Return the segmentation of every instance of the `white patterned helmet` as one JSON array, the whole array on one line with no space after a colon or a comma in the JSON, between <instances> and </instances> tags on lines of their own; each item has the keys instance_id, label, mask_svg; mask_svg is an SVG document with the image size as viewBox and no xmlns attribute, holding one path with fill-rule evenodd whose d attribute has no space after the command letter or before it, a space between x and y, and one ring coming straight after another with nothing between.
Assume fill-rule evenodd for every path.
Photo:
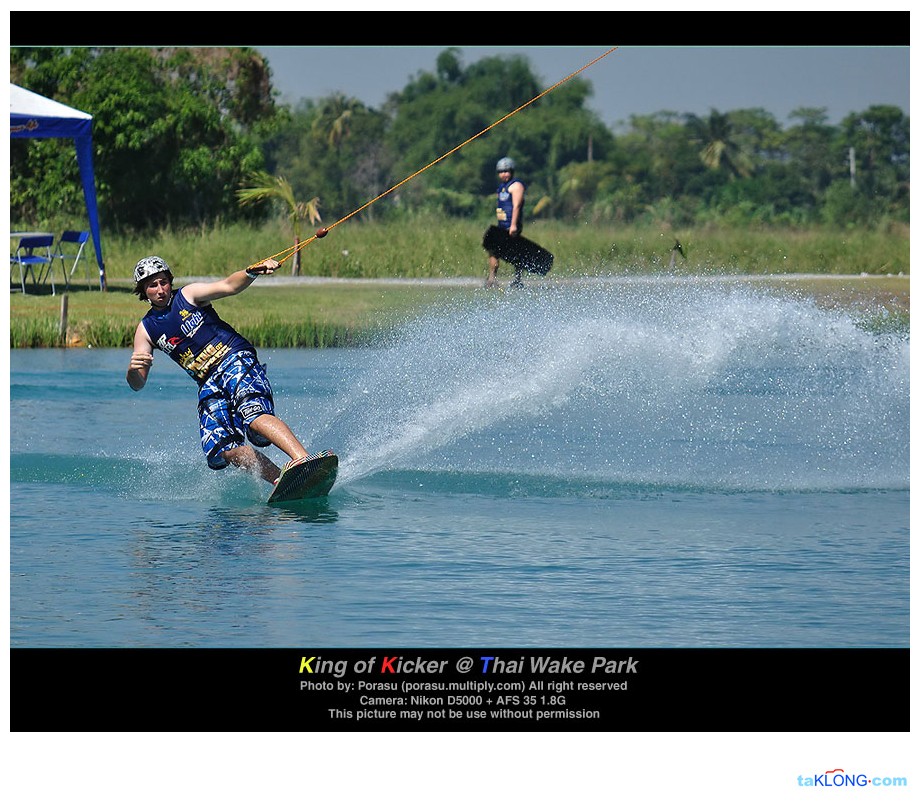
<instances>
[{"instance_id":1,"label":"white patterned helmet","mask_svg":"<svg viewBox=\"0 0 920 806\"><path fill-rule=\"evenodd\" d=\"M140 260L136 265L134 271L134 280L136 285L140 283L145 279L155 274L162 272L171 272L170 268L166 262L161 258L157 256L148 256Z\"/></svg>"},{"instance_id":2,"label":"white patterned helmet","mask_svg":"<svg viewBox=\"0 0 920 806\"><path fill-rule=\"evenodd\" d=\"M514 161L508 157L504 157L499 159L496 165L496 171L498 172L509 171L513 172L515 168Z\"/></svg>"}]
</instances>

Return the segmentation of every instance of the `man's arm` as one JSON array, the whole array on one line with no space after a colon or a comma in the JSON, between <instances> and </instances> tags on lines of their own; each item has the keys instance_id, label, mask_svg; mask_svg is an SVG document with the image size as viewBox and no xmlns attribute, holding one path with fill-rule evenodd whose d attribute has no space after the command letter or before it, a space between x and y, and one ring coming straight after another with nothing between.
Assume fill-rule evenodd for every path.
<instances>
[{"instance_id":1,"label":"man's arm","mask_svg":"<svg viewBox=\"0 0 920 806\"><path fill-rule=\"evenodd\" d=\"M153 345L142 323L139 323L135 334L133 350L126 375L126 381L132 390L139 391L146 385L148 374L153 361Z\"/></svg>"},{"instance_id":2,"label":"man's arm","mask_svg":"<svg viewBox=\"0 0 920 806\"><path fill-rule=\"evenodd\" d=\"M255 278L251 277L247 272L259 275L272 274L281 264L270 258L250 269L238 271L221 280L209 283L192 283L182 288L184 295L188 302L199 307L205 305L214 300L236 295L240 293L251 285Z\"/></svg>"},{"instance_id":3,"label":"man's arm","mask_svg":"<svg viewBox=\"0 0 920 806\"><path fill-rule=\"evenodd\" d=\"M509 234L513 236L518 234L521 230L521 223L520 218L524 200L524 188L522 183L518 181L511 185L509 189L512 200L512 215L509 230Z\"/></svg>"}]
</instances>

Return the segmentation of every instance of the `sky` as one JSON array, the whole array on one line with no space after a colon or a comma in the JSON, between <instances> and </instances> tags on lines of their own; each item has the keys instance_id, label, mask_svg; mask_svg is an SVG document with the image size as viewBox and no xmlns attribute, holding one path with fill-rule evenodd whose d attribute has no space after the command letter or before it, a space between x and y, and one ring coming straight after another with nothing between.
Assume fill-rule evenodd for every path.
<instances>
[{"instance_id":1,"label":"sky","mask_svg":"<svg viewBox=\"0 0 920 806\"><path fill-rule=\"evenodd\" d=\"M294 105L299 99L320 99L339 92L379 109L389 94L401 91L420 71L434 72L438 55L448 47L459 47L464 67L491 55L524 55L544 91L576 73L593 87L587 103L614 132L628 125L630 117L666 111L701 115L752 108L767 109L785 128L795 108L825 108L829 124L838 125L847 115L877 104L897 106L910 115L909 3L889 0L883 13L854 9L851 2L770 2L770 11L737 12L737 2L667 2L644 0L639 11L597 0L570 0L560 8L545 0L506 0L499 6L479 0L393 3L344 0L319 11L288 0L275 0L262 10L234 0L200 1L193 6L220 12L208 18L181 14L190 6L164 0L154 5L138 0L126 14L114 3L84 3L72 23L42 28L43 10L59 6L42 0L12 1L13 45L52 44L166 46L253 46L266 56L280 100Z\"/></svg>"},{"instance_id":2,"label":"sky","mask_svg":"<svg viewBox=\"0 0 920 806\"><path fill-rule=\"evenodd\" d=\"M318 99L339 92L378 109L390 93L401 91L420 71L435 73L437 56L448 47L459 47L462 66L467 67L485 57L516 55L526 56L544 91L575 73L592 84L593 93L587 103L614 132L627 126L630 116L668 111L706 116L712 108L721 112L760 107L771 113L784 128L790 124L789 114L800 107L825 108L829 124L837 125L848 115L878 104L897 106L910 115L909 47L903 46L861 47L823 46L732 47L722 46L471 46L445 44L428 46L289 46L257 48L267 58L281 102L294 104L302 98Z\"/></svg>"}]
</instances>

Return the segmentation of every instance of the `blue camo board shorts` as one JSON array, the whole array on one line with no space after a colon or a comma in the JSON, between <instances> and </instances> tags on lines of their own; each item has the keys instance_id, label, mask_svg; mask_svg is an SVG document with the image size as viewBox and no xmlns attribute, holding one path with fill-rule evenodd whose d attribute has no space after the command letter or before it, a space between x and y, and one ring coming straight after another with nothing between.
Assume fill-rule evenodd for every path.
<instances>
[{"instance_id":1,"label":"blue camo board shorts","mask_svg":"<svg viewBox=\"0 0 920 806\"><path fill-rule=\"evenodd\" d=\"M274 406L271 386L267 377L265 365L261 364L253 352L244 351L232 355L223 361L200 387L198 409L199 413L201 444L210 468L217 470L227 466L228 462L224 456L226 450L242 446L247 438L256 447L266 447L272 443L249 429L249 424L261 414L274 414Z\"/></svg>"}]
</instances>

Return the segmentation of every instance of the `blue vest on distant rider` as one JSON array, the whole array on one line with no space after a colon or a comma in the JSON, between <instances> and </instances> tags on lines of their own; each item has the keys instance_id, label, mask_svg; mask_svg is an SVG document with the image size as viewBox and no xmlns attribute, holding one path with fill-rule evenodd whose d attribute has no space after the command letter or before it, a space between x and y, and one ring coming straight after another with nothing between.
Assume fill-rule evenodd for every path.
<instances>
[{"instance_id":1,"label":"blue vest on distant rider","mask_svg":"<svg viewBox=\"0 0 920 806\"><path fill-rule=\"evenodd\" d=\"M191 377L201 384L226 356L242 350L256 351L253 345L221 318L210 304L200 307L190 304L181 290L175 292L168 307L163 309L152 308L144 317L142 322L153 344L176 362Z\"/></svg>"},{"instance_id":2,"label":"blue vest on distant rider","mask_svg":"<svg viewBox=\"0 0 920 806\"><path fill-rule=\"evenodd\" d=\"M500 185L497 190L497 207L496 211L498 227L505 230L510 229L512 219L513 205L512 197L509 188L515 183L520 183L525 190L525 185L518 179L512 177L509 181ZM518 229L519 234L523 228L523 220L524 206L522 201Z\"/></svg>"}]
</instances>

